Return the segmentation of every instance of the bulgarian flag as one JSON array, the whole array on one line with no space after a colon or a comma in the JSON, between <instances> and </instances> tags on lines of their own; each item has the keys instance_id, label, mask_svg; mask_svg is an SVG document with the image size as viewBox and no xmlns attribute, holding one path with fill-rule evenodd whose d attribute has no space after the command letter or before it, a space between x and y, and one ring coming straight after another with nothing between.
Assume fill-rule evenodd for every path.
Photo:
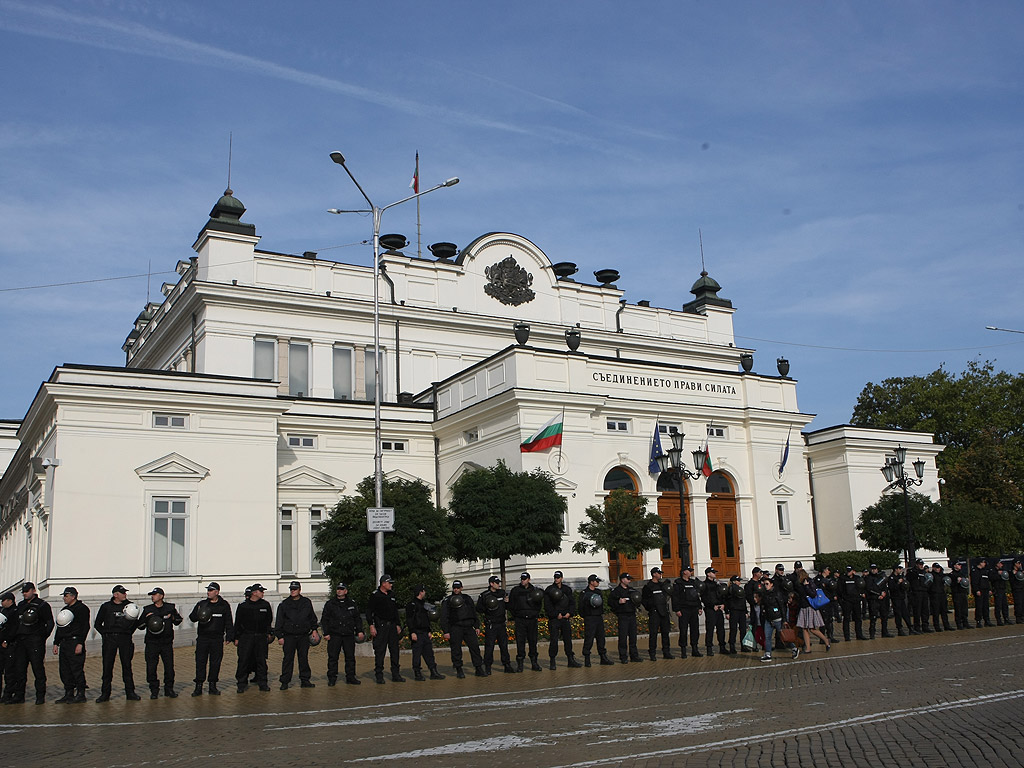
<instances>
[{"instance_id":1,"label":"bulgarian flag","mask_svg":"<svg viewBox=\"0 0 1024 768\"><path fill-rule=\"evenodd\" d=\"M704 460L702 468L702 473L704 477L710 477L714 470L709 451L709 444L706 440L704 451Z\"/></svg>"},{"instance_id":2,"label":"bulgarian flag","mask_svg":"<svg viewBox=\"0 0 1024 768\"><path fill-rule=\"evenodd\" d=\"M563 429L564 412L553 417L540 428L536 433L520 446L521 452L534 452L543 451L555 446L561 446Z\"/></svg>"},{"instance_id":3,"label":"bulgarian flag","mask_svg":"<svg viewBox=\"0 0 1024 768\"><path fill-rule=\"evenodd\" d=\"M409 186L414 192L415 194L419 194L419 178L418 155L418 151L416 154L416 160L414 172L412 179Z\"/></svg>"}]
</instances>

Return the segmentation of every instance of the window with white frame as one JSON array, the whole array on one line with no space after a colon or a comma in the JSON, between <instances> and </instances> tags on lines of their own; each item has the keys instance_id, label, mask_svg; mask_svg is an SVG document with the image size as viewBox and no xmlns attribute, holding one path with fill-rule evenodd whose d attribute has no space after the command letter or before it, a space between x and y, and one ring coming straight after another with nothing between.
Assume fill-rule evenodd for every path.
<instances>
[{"instance_id":1,"label":"window with white frame","mask_svg":"<svg viewBox=\"0 0 1024 768\"><path fill-rule=\"evenodd\" d=\"M479 439L479 434L478 429L474 428L469 430L464 431L463 434L464 442L467 444L476 443Z\"/></svg>"},{"instance_id":2,"label":"window with white frame","mask_svg":"<svg viewBox=\"0 0 1024 768\"><path fill-rule=\"evenodd\" d=\"M309 396L309 362L310 358L309 351L309 345L305 343L291 342L289 346L289 395L296 397Z\"/></svg>"},{"instance_id":3,"label":"window with white frame","mask_svg":"<svg viewBox=\"0 0 1024 768\"><path fill-rule=\"evenodd\" d=\"M152 570L153 574L185 574L187 568L186 545L186 535L188 516L188 498L157 497L153 499L153 551Z\"/></svg>"},{"instance_id":4,"label":"window with white frame","mask_svg":"<svg viewBox=\"0 0 1024 768\"><path fill-rule=\"evenodd\" d=\"M727 428L719 425L709 424L707 427L707 436L712 437L726 439L728 438Z\"/></svg>"},{"instance_id":5,"label":"window with white frame","mask_svg":"<svg viewBox=\"0 0 1024 768\"><path fill-rule=\"evenodd\" d=\"M630 422L627 420L621 420L607 419L606 426L608 432L629 433L630 429Z\"/></svg>"},{"instance_id":6,"label":"window with white frame","mask_svg":"<svg viewBox=\"0 0 1024 768\"><path fill-rule=\"evenodd\" d=\"M350 400L353 395L353 351L350 347L337 346L333 347L333 386L334 398L340 400Z\"/></svg>"},{"instance_id":7,"label":"window with white frame","mask_svg":"<svg viewBox=\"0 0 1024 768\"><path fill-rule=\"evenodd\" d=\"M316 435L287 434L287 440L289 447L297 448L314 449L316 448Z\"/></svg>"},{"instance_id":8,"label":"window with white frame","mask_svg":"<svg viewBox=\"0 0 1024 768\"><path fill-rule=\"evenodd\" d=\"M153 426L156 428L179 429L188 429L188 414L160 413L154 412L153 417Z\"/></svg>"},{"instance_id":9,"label":"window with white frame","mask_svg":"<svg viewBox=\"0 0 1024 768\"><path fill-rule=\"evenodd\" d=\"M276 341L273 339L262 339L258 338L254 340L254 359L253 374L254 378L261 379L276 380Z\"/></svg>"},{"instance_id":10,"label":"window with white frame","mask_svg":"<svg viewBox=\"0 0 1024 768\"><path fill-rule=\"evenodd\" d=\"M285 507L280 510L279 529L279 565L281 574L295 574L295 555L294 551L295 545L295 509Z\"/></svg>"},{"instance_id":11,"label":"window with white frame","mask_svg":"<svg viewBox=\"0 0 1024 768\"><path fill-rule=\"evenodd\" d=\"M678 426L674 425L658 424L658 430L661 435L668 435L675 434L679 432Z\"/></svg>"},{"instance_id":12,"label":"window with white frame","mask_svg":"<svg viewBox=\"0 0 1024 768\"><path fill-rule=\"evenodd\" d=\"M401 452L407 452L407 441L401 440L381 440L381 447L382 451Z\"/></svg>"},{"instance_id":13,"label":"window with white frame","mask_svg":"<svg viewBox=\"0 0 1024 768\"><path fill-rule=\"evenodd\" d=\"M323 574L324 569L319 557L319 551L315 541L316 536L323 519L324 512L322 508L312 508L310 511L310 550L311 556L310 571L311 575L319 575Z\"/></svg>"},{"instance_id":14,"label":"window with white frame","mask_svg":"<svg viewBox=\"0 0 1024 768\"><path fill-rule=\"evenodd\" d=\"M776 501L779 535L790 535L790 524L787 501Z\"/></svg>"}]
</instances>

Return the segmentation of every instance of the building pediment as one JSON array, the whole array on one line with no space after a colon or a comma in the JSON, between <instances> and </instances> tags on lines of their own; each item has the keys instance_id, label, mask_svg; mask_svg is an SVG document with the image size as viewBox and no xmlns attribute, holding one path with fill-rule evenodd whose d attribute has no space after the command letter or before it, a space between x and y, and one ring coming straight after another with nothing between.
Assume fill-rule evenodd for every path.
<instances>
[{"instance_id":1,"label":"building pediment","mask_svg":"<svg viewBox=\"0 0 1024 768\"><path fill-rule=\"evenodd\" d=\"M399 479L411 482L421 482L429 488L433 489L434 485L423 478L417 476L400 469L394 469L384 473L384 478L391 480L395 480Z\"/></svg>"},{"instance_id":2,"label":"building pediment","mask_svg":"<svg viewBox=\"0 0 1024 768\"><path fill-rule=\"evenodd\" d=\"M477 463L468 461L461 463L454 473L448 478L447 485L449 488L459 479L466 474L484 468L483 466Z\"/></svg>"},{"instance_id":3,"label":"building pediment","mask_svg":"<svg viewBox=\"0 0 1024 768\"><path fill-rule=\"evenodd\" d=\"M345 482L328 474L307 466L300 466L279 475L277 482L279 489L320 491L327 490L339 492L343 492L346 486Z\"/></svg>"},{"instance_id":4,"label":"building pediment","mask_svg":"<svg viewBox=\"0 0 1024 768\"><path fill-rule=\"evenodd\" d=\"M203 466L177 453L170 453L160 458L136 468L135 472L142 480L202 480L210 474L210 470Z\"/></svg>"},{"instance_id":5,"label":"building pediment","mask_svg":"<svg viewBox=\"0 0 1024 768\"><path fill-rule=\"evenodd\" d=\"M793 496L795 492L790 488L784 484L780 484L771 490L771 494L774 496Z\"/></svg>"}]
</instances>

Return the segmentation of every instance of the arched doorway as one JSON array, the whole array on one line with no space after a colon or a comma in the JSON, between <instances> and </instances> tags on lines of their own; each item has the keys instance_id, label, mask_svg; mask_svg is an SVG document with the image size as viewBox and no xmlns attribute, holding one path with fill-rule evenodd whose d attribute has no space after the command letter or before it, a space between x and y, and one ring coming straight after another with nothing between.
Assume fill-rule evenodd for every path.
<instances>
[{"instance_id":1,"label":"arched doorway","mask_svg":"<svg viewBox=\"0 0 1024 768\"><path fill-rule=\"evenodd\" d=\"M740 568L739 542L735 490L730 480L723 472L714 472L706 481L706 492L710 494L707 503L709 546L712 565L719 573L719 578L728 578L734 574L739 574Z\"/></svg>"},{"instance_id":2,"label":"arched doorway","mask_svg":"<svg viewBox=\"0 0 1024 768\"><path fill-rule=\"evenodd\" d=\"M679 577L683 566L692 564L692 536L690 500L686 481L682 483L683 492L681 501L677 483L677 476L674 470L660 473L656 489L661 492L657 510L662 522L662 568L665 576L671 578Z\"/></svg>"},{"instance_id":3,"label":"arched doorway","mask_svg":"<svg viewBox=\"0 0 1024 768\"><path fill-rule=\"evenodd\" d=\"M643 553L639 553L636 558L629 558L622 556L615 552L608 552L609 577L612 582L616 581L620 572L628 572L635 578L644 578ZM626 489L636 494L639 490L639 484L635 475L630 470L620 466L612 469L606 474L603 485L603 489L608 492L618 489Z\"/></svg>"}]
</instances>

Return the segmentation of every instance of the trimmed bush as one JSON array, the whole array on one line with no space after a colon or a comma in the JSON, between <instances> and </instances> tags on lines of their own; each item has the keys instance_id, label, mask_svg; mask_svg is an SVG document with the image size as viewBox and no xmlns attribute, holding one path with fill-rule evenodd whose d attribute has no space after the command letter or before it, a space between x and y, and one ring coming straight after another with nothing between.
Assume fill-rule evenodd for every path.
<instances>
[{"instance_id":1,"label":"trimmed bush","mask_svg":"<svg viewBox=\"0 0 1024 768\"><path fill-rule=\"evenodd\" d=\"M819 572L827 565L832 568L833 573L840 575L844 574L846 566L853 566L858 572L868 569L871 563L876 563L881 570L890 570L894 563L900 560L899 554L894 552L881 550L861 550L859 551L844 551L816 554L814 560L814 569Z\"/></svg>"}]
</instances>

